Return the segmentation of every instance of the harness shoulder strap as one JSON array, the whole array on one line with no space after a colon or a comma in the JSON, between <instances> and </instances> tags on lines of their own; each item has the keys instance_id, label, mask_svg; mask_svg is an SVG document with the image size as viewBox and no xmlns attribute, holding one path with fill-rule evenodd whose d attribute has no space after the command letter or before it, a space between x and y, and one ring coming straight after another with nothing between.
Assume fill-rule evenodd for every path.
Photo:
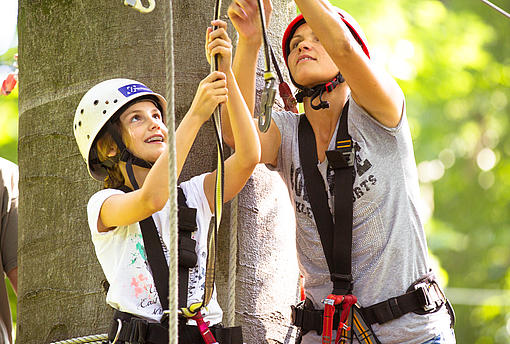
<instances>
[{"instance_id":1,"label":"harness shoulder strap","mask_svg":"<svg viewBox=\"0 0 510 344\"><path fill-rule=\"evenodd\" d=\"M178 189L178 216L179 238L179 287L178 291L179 299L179 307L187 307L187 296L189 273L189 268L195 266L197 259L195 251L195 246L196 242L191 238L191 233L197 229L196 222L196 209L190 208L186 205L186 199L184 193L180 187ZM153 217L150 216L139 222L148 262L151 268L152 274L161 304L164 310L168 310L169 270L161 242ZM127 193L133 191L124 184L119 189Z\"/></svg>"},{"instance_id":2,"label":"harness shoulder strap","mask_svg":"<svg viewBox=\"0 0 510 344\"><path fill-rule=\"evenodd\" d=\"M352 291L351 257L352 243L352 188L354 177L354 156L351 137L348 133L347 122L349 103L347 102L342 111L336 137L335 150L326 152L329 164L335 170L335 219L334 223L328 204L328 198L324 181L317 167L318 160L316 142L312 127L305 116L301 116L298 130L299 152L304 175L305 186L330 272L334 287L333 294L344 295Z\"/></svg>"}]
</instances>

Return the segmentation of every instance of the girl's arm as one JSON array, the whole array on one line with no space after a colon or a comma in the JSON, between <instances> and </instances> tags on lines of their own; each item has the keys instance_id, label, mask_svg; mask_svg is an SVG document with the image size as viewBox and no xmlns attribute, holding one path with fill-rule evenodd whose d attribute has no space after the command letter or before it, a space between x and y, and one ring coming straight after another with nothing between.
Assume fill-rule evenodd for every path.
<instances>
[{"instance_id":1,"label":"girl's arm","mask_svg":"<svg viewBox=\"0 0 510 344\"><path fill-rule=\"evenodd\" d=\"M166 148L156 161L148 173L140 189L128 193L113 195L106 199L103 203L100 211L97 228L99 232L106 232L119 226L123 226L138 222L150 216L163 208L167 201L169 196L168 191L168 151Z\"/></svg>"},{"instance_id":2,"label":"girl's arm","mask_svg":"<svg viewBox=\"0 0 510 344\"><path fill-rule=\"evenodd\" d=\"M399 123L403 111L404 97L402 91L394 79L381 68L377 66L364 54L361 48L328 0L295 0L296 3L312 30L337 66L344 77L351 90L354 99L377 120L385 126L394 127Z\"/></svg>"},{"instance_id":3,"label":"girl's arm","mask_svg":"<svg viewBox=\"0 0 510 344\"><path fill-rule=\"evenodd\" d=\"M168 170L168 149L165 149L148 173L143 183L139 189L129 193L114 195L105 200L100 211L100 216L98 222L98 231L103 232L108 231L118 226L127 225L141 221L164 207L169 197L168 184L169 175ZM190 149L202 124L208 119L218 104L226 102L227 94L225 74L220 72L214 72L201 81L194 99L190 108L176 131L176 145L177 177L179 176Z\"/></svg>"},{"instance_id":4,"label":"girl's arm","mask_svg":"<svg viewBox=\"0 0 510 344\"><path fill-rule=\"evenodd\" d=\"M226 32L226 23L221 21L216 21L212 23L220 28L212 32L209 28L207 33L208 51L208 57L212 54L219 54L220 58L219 69L225 72L227 79L228 98L227 103L227 109L230 116L230 123L233 135L235 146L235 151L225 162L225 169L224 202L232 199L243 187L260 160L260 144L257 131L249 109L244 100L232 70L231 65L231 44ZM214 202L214 195L216 170L206 176L204 182L204 190L211 208L213 210Z\"/></svg>"}]
</instances>

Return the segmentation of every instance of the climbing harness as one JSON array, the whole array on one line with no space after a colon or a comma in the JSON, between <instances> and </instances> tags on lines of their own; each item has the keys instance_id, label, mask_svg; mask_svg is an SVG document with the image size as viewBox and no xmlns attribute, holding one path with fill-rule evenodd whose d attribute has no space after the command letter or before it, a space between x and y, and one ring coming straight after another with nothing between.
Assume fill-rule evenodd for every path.
<instances>
[{"instance_id":1,"label":"climbing harness","mask_svg":"<svg viewBox=\"0 0 510 344\"><path fill-rule=\"evenodd\" d=\"M330 210L324 180L317 167L317 151L315 137L312 128L305 115L300 117L298 129L299 153L304 176L305 187L319 234L333 284L333 292L323 301L325 305L324 311L315 310L307 300L292 309L293 324L303 329L304 333L313 329L322 335L322 344L332 344L332 330L338 325L335 343L350 343L355 336L360 343L380 343L370 327L375 323L382 324L410 312L425 314L436 312L445 305L451 317L451 327L454 323L454 315L451 307L431 272L411 285L406 293L371 306L362 308L358 305L356 296L352 295L353 283L352 272L352 229L353 213L352 190L355 175L354 171L355 152L351 137L348 132L348 117L349 101L347 101L342 111L336 135L335 149L326 151L329 167L334 170L334 222Z\"/></svg>"},{"instance_id":2,"label":"climbing harness","mask_svg":"<svg viewBox=\"0 0 510 344\"><path fill-rule=\"evenodd\" d=\"M502 9L491 2L487 0L480 0L487 5L500 13L509 19L510 19L510 13L507 12Z\"/></svg>"},{"instance_id":3,"label":"climbing harness","mask_svg":"<svg viewBox=\"0 0 510 344\"><path fill-rule=\"evenodd\" d=\"M2 95L6 96L10 94L16 85L18 80L18 73L17 54L14 57L15 60L12 65L13 70L12 70L2 82L1 88L0 91L0 95Z\"/></svg>"},{"instance_id":4,"label":"climbing harness","mask_svg":"<svg viewBox=\"0 0 510 344\"><path fill-rule=\"evenodd\" d=\"M124 5L131 7L136 10L142 13L148 13L153 11L155 7L155 0L146 0L149 2L149 6L147 7L144 6L141 0L124 0Z\"/></svg>"}]
</instances>

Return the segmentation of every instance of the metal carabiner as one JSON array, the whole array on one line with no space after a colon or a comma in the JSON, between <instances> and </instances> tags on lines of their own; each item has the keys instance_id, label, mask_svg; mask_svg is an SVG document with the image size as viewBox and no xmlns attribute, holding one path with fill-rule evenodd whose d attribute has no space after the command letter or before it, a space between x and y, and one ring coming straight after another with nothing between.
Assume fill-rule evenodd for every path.
<instances>
[{"instance_id":1,"label":"metal carabiner","mask_svg":"<svg viewBox=\"0 0 510 344\"><path fill-rule=\"evenodd\" d=\"M118 323L118 326L117 331L112 343L110 344L116 344L116 343L118 340L122 327L122 321L120 319L116 319Z\"/></svg>"},{"instance_id":2,"label":"metal carabiner","mask_svg":"<svg viewBox=\"0 0 510 344\"><path fill-rule=\"evenodd\" d=\"M143 5L141 0L124 0L124 5L129 6L137 10L142 13L148 13L154 10L156 3L155 5L155 0L148 0L149 4L148 8Z\"/></svg>"},{"instance_id":3,"label":"metal carabiner","mask_svg":"<svg viewBox=\"0 0 510 344\"><path fill-rule=\"evenodd\" d=\"M258 121L259 130L264 133L269 129L271 123L271 119L272 109L275 99L276 91L276 81L273 72L266 72L264 76L265 81L265 85L262 93L259 114L257 115Z\"/></svg>"}]
</instances>

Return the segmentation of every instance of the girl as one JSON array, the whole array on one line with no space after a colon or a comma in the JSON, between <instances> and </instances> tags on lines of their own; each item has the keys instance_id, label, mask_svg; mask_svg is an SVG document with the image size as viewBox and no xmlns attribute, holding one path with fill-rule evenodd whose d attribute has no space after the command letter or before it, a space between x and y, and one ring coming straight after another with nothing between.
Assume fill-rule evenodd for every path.
<instances>
[{"instance_id":1,"label":"girl","mask_svg":"<svg viewBox=\"0 0 510 344\"><path fill-rule=\"evenodd\" d=\"M145 220L152 219L159 251L164 252L163 264L168 264L168 220L169 214L167 129L164 122L166 107L165 99L137 81L125 79L113 79L99 83L86 93L77 108L74 123L74 133L81 153L93 178L104 181L105 189L93 195L88 204L88 219L97 256L110 285L106 302L116 309L114 325L110 331L111 340L119 333L119 342L168 343L168 329L163 315L168 303L163 290L159 290L153 272L162 268L149 263L154 252L144 245L146 239ZM231 44L226 32L226 23L216 20L212 25L218 26L218 30L207 29L207 55L219 55L219 71L212 73L202 80L189 110L176 131L177 176L180 172L198 131L219 104L225 104L232 116L231 122L238 149L225 162L224 198L227 202L241 190L261 157L256 130L231 70ZM196 223L190 224L197 229L191 234L197 245L191 249L197 261L189 271L187 294L187 306L201 301L204 293L207 247L207 234L212 214L216 171L192 177L179 185L185 200L179 205L196 209ZM201 313L212 326L221 322L222 313L214 292L211 300ZM182 344L203 342L196 327L185 326L184 320L179 326L179 337ZM179 231L182 222L179 214Z\"/></svg>"},{"instance_id":2,"label":"girl","mask_svg":"<svg viewBox=\"0 0 510 344\"><path fill-rule=\"evenodd\" d=\"M297 247L299 266L304 279L304 289L307 300L302 309L294 309L294 324L302 328L302 343L321 343L322 320L326 321L325 303L342 304L345 310L356 295L363 316L381 343L454 343L453 323L447 301L431 275L424 230L417 210L419 198L417 174L403 93L395 80L371 61L364 34L354 19L344 11L333 8L327 0L294 0L302 14L293 20L285 31L282 43L283 55L293 83L299 90L296 99L304 104L304 114L299 116L291 112L275 113L268 133L259 133L262 151L261 162L279 171L287 186L295 211L297 226ZM234 64L235 73L248 104L252 107L254 96L255 62L261 42L256 0L234 0L229 8L229 15L240 36ZM332 228L345 221L344 232L353 236L332 249L321 230L329 221ZM346 128L347 140L337 140L337 128ZM227 143L235 145L231 132L226 128L223 132ZM316 195L324 194L324 208L317 207ZM349 273L330 271L345 263ZM336 186L347 184L346 194L337 192ZM301 137L302 124L310 134L306 140ZM343 216L335 217L346 206L352 207ZM343 178L337 179L344 167L348 172ZM336 319L334 329L342 324ZM308 175L304 170L318 173ZM310 175L319 180L311 182ZM323 337L323 343L332 339Z\"/></svg>"}]
</instances>

